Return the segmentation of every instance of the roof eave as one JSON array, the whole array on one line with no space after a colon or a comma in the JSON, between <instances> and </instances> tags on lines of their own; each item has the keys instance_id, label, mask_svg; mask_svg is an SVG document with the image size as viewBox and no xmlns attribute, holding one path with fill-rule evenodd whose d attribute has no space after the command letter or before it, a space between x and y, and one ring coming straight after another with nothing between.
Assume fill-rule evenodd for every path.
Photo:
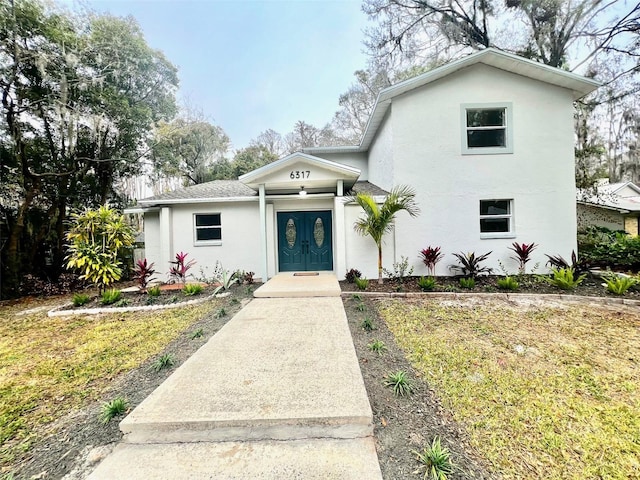
<instances>
[{"instance_id":1,"label":"roof eave","mask_svg":"<svg viewBox=\"0 0 640 480\"><path fill-rule=\"evenodd\" d=\"M238 202L258 201L258 196L244 196L242 197L221 197L199 198L162 199L148 200L139 200L138 203L142 205L157 206L161 206L179 204L215 203Z\"/></svg>"}]
</instances>

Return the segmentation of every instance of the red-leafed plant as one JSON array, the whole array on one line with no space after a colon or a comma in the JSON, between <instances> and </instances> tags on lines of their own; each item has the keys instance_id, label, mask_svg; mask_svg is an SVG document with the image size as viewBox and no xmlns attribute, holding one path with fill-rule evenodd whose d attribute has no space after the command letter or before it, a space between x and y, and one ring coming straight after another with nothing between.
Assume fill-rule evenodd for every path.
<instances>
[{"instance_id":1,"label":"red-leafed plant","mask_svg":"<svg viewBox=\"0 0 640 480\"><path fill-rule=\"evenodd\" d=\"M531 244L524 244L526 243L518 244L517 242L513 242L511 247L508 248L513 251L517 255L510 257L519 263L519 274L525 274L526 265L531 259L531 254L537 246L533 241Z\"/></svg>"},{"instance_id":2,"label":"red-leafed plant","mask_svg":"<svg viewBox=\"0 0 640 480\"><path fill-rule=\"evenodd\" d=\"M146 258L136 262L136 265L134 270L133 279L137 281L141 293L145 293L152 276L155 272L154 268L154 263L148 263Z\"/></svg>"},{"instance_id":3,"label":"red-leafed plant","mask_svg":"<svg viewBox=\"0 0 640 480\"><path fill-rule=\"evenodd\" d=\"M442 259L444 255L441 251L441 247L436 247L428 246L427 248L422 250L420 253L423 262L427 268L431 276L435 276L435 267L438 262Z\"/></svg>"},{"instance_id":4,"label":"red-leafed plant","mask_svg":"<svg viewBox=\"0 0 640 480\"><path fill-rule=\"evenodd\" d=\"M188 270L196 264L195 260L191 260L186 263L186 258L188 255L188 253L181 252L176 254L176 260L169 262L173 265L169 271L169 276L173 279L179 283L184 284L186 283L186 278Z\"/></svg>"}]
</instances>

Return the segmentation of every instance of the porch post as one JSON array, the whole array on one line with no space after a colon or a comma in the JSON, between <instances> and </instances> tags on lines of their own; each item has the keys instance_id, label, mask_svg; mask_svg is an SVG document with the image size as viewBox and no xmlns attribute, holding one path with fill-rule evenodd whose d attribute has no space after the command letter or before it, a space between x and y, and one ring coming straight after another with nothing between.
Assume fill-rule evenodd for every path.
<instances>
[{"instance_id":1,"label":"porch post","mask_svg":"<svg viewBox=\"0 0 640 480\"><path fill-rule=\"evenodd\" d=\"M260 226L261 258L261 266L260 264L262 282L264 283L268 280L267 241L267 232L266 209L265 184L259 184L259 208Z\"/></svg>"},{"instance_id":2,"label":"porch post","mask_svg":"<svg viewBox=\"0 0 640 480\"><path fill-rule=\"evenodd\" d=\"M160 236L160 259L163 265L159 265L160 270L163 274L169 272L169 262L173 260L173 239L172 216L172 211L171 207L163 206L160 210L159 218Z\"/></svg>"},{"instance_id":3,"label":"porch post","mask_svg":"<svg viewBox=\"0 0 640 480\"><path fill-rule=\"evenodd\" d=\"M345 220L344 191L344 185L343 180L337 180L337 194L334 198L334 206L336 242L335 248L336 254L336 262L335 269L336 275L340 280L347 268L346 261L346 229Z\"/></svg>"}]
</instances>

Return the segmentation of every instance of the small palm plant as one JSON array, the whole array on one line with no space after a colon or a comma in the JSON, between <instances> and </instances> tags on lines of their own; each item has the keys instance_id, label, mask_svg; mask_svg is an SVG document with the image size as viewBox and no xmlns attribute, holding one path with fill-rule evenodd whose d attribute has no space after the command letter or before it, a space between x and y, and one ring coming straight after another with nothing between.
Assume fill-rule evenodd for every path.
<instances>
[{"instance_id":1,"label":"small palm plant","mask_svg":"<svg viewBox=\"0 0 640 480\"><path fill-rule=\"evenodd\" d=\"M358 193L354 196L348 197L348 201L352 201L358 204L364 211L365 215L354 223L354 230L359 234L365 236L370 236L376 244L378 251L378 283L383 284L382 245L384 235L392 230L393 226L393 222L397 213L404 210L412 217L418 216L420 210L415 200L415 194L414 190L407 186L397 186L390 191L382 205L378 205L373 196L363 193Z\"/></svg>"}]
</instances>

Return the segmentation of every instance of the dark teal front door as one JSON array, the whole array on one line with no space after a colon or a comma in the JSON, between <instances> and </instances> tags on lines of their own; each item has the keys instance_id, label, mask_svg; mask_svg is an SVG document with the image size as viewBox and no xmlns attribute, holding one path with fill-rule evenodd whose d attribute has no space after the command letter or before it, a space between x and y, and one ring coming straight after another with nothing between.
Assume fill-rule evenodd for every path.
<instances>
[{"instance_id":1,"label":"dark teal front door","mask_svg":"<svg viewBox=\"0 0 640 480\"><path fill-rule=\"evenodd\" d=\"M333 270L331 211L313 211L311 212L277 212L278 236L279 271L304 271Z\"/></svg>"}]
</instances>

